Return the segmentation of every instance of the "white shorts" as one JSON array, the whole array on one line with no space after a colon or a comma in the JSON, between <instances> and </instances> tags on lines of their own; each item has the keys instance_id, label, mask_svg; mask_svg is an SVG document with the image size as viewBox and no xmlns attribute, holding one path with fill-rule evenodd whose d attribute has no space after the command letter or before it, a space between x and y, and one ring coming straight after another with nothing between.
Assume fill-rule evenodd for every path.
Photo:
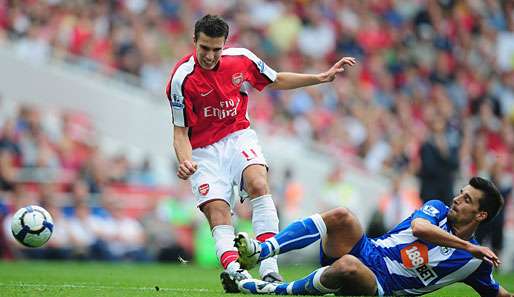
<instances>
[{"instance_id":1,"label":"white shorts","mask_svg":"<svg viewBox=\"0 0 514 297\"><path fill-rule=\"evenodd\" d=\"M235 203L234 186L242 187L242 174L244 169L250 165L255 164L261 164L267 167L267 164L258 141L257 135L253 129L244 129L233 133L212 144L205 147L194 149L192 152L192 158L198 165L198 170L190 177L192 189L196 200L197 208L211 200L225 200L233 210Z\"/></svg>"}]
</instances>

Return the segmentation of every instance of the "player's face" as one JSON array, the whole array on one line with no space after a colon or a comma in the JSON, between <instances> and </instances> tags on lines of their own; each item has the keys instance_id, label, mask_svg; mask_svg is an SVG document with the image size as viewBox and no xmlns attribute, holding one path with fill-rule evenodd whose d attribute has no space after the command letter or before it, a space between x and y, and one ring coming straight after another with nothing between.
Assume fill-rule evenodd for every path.
<instances>
[{"instance_id":1,"label":"player's face","mask_svg":"<svg viewBox=\"0 0 514 297\"><path fill-rule=\"evenodd\" d=\"M461 225L465 225L477 219L479 222L484 219L484 211L479 211L479 201L482 196L482 192L479 190L469 185L468 185L462 189L461 188L460 194L454 198L451 206L447 216L449 221L454 224L457 223Z\"/></svg>"},{"instance_id":2,"label":"player's face","mask_svg":"<svg viewBox=\"0 0 514 297\"><path fill-rule=\"evenodd\" d=\"M214 68L219 61L221 57L222 50L224 46L225 42L225 37L210 37L201 32L198 35L198 39L194 41L195 46L196 50L196 55L201 67L209 70Z\"/></svg>"}]
</instances>

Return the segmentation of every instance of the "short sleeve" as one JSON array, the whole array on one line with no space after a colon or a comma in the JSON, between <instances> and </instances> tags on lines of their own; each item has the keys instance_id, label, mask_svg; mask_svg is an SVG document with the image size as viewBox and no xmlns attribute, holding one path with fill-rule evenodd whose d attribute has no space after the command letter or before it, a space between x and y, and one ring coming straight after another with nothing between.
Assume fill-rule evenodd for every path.
<instances>
[{"instance_id":1,"label":"short sleeve","mask_svg":"<svg viewBox=\"0 0 514 297\"><path fill-rule=\"evenodd\" d=\"M188 95L188 90L186 82L195 69L194 57L191 55L185 57L175 65L165 90L172 112L172 121L175 126L182 127L187 127L194 126L197 120L197 117L193 111L192 97Z\"/></svg>"},{"instance_id":2,"label":"short sleeve","mask_svg":"<svg viewBox=\"0 0 514 297\"><path fill-rule=\"evenodd\" d=\"M263 61L250 51L247 51L246 56L248 58L252 61L249 63L247 80L253 87L260 91L266 86L276 80L277 73Z\"/></svg>"},{"instance_id":3,"label":"short sleeve","mask_svg":"<svg viewBox=\"0 0 514 297\"><path fill-rule=\"evenodd\" d=\"M412 219L421 218L425 219L431 222L432 224L437 225L445 218L448 212L448 208L442 201L436 200L430 200L424 204L421 208L415 211L412 216Z\"/></svg>"},{"instance_id":4,"label":"short sleeve","mask_svg":"<svg viewBox=\"0 0 514 297\"><path fill-rule=\"evenodd\" d=\"M183 91L182 84L184 83L184 79L177 81L172 76L166 88L166 94L168 98L171 109L172 115L172 121L173 125L180 127L185 127L194 126L197 120L197 116L193 111L193 107L192 100L187 96L187 92Z\"/></svg>"},{"instance_id":5,"label":"short sleeve","mask_svg":"<svg viewBox=\"0 0 514 297\"><path fill-rule=\"evenodd\" d=\"M484 261L483 261L481 265L469 276L462 282L472 287L480 296L485 297L497 297L499 289L499 285L494 279L492 275L492 265Z\"/></svg>"},{"instance_id":6,"label":"short sleeve","mask_svg":"<svg viewBox=\"0 0 514 297\"><path fill-rule=\"evenodd\" d=\"M173 125L180 127L187 127L194 126L197 120L197 116L193 111L192 101L186 97L185 97L180 94L172 93L169 101L172 112Z\"/></svg>"}]
</instances>

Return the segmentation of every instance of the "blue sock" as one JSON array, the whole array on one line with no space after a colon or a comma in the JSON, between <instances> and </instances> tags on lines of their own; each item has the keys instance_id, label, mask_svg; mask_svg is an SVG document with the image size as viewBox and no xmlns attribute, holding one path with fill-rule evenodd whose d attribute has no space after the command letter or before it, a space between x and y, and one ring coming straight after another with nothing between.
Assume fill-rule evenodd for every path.
<instances>
[{"instance_id":1,"label":"blue sock","mask_svg":"<svg viewBox=\"0 0 514 297\"><path fill-rule=\"evenodd\" d=\"M337 290L325 288L320 282L320 278L322 273L328 267L324 267L314 271L307 276L301 279L292 282L288 284L287 283L279 285L275 290L275 294L280 295L323 295L329 293L335 293Z\"/></svg>"},{"instance_id":2,"label":"blue sock","mask_svg":"<svg viewBox=\"0 0 514 297\"><path fill-rule=\"evenodd\" d=\"M291 250L300 249L309 245L321 238L322 232L326 233L326 228L320 215L314 215L314 216L298 221L292 223L272 238L267 240L261 244L261 251L260 258L261 260L280 253L284 253ZM318 229L317 225L322 225L321 229L323 229L321 233ZM317 224L313 221L316 220Z\"/></svg>"}]
</instances>

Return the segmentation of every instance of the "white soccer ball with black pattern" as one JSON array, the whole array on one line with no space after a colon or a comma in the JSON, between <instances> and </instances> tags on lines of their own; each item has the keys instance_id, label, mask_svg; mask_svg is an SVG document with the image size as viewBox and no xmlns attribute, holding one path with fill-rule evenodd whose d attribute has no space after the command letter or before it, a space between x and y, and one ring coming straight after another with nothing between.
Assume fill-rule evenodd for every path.
<instances>
[{"instance_id":1,"label":"white soccer ball with black pattern","mask_svg":"<svg viewBox=\"0 0 514 297\"><path fill-rule=\"evenodd\" d=\"M11 223L11 230L14 237L18 242L25 246L34 248L43 246L50 238L52 234L54 225L51 215L43 208L39 206L31 205L19 209L13 216Z\"/></svg>"}]
</instances>

